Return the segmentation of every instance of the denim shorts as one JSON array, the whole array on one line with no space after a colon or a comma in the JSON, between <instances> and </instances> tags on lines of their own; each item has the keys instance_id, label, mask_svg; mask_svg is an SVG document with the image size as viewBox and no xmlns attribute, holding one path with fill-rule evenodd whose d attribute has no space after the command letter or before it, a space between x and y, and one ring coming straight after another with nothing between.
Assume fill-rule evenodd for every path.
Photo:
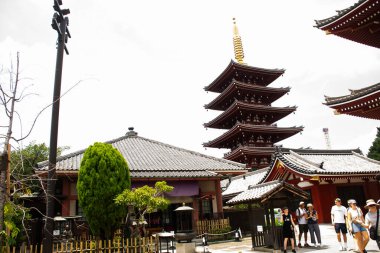
<instances>
[{"instance_id":1,"label":"denim shorts","mask_svg":"<svg viewBox=\"0 0 380 253\"><path fill-rule=\"evenodd\" d=\"M366 231L366 229L359 224L352 223L352 227L353 233L362 232L362 231Z\"/></svg>"}]
</instances>

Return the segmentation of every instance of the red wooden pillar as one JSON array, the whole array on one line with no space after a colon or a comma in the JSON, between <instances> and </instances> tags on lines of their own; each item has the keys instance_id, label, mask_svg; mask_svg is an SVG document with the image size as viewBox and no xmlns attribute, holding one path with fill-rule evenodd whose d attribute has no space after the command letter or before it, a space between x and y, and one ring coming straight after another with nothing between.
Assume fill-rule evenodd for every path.
<instances>
[{"instance_id":1,"label":"red wooden pillar","mask_svg":"<svg viewBox=\"0 0 380 253\"><path fill-rule=\"evenodd\" d=\"M311 190L311 192L314 208L317 211L319 220L320 223L324 223L325 217L325 215L323 211L323 206L322 208L323 203L321 195L321 189L320 191L321 186L317 185L319 184L318 182L314 183L314 184L310 190Z\"/></svg>"},{"instance_id":2,"label":"red wooden pillar","mask_svg":"<svg viewBox=\"0 0 380 253\"><path fill-rule=\"evenodd\" d=\"M63 179L62 182L62 195L66 197L65 198L62 202L62 210L61 215L64 216L69 216L70 214L70 181Z\"/></svg>"},{"instance_id":3,"label":"red wooden pillar","mask_svg":"<svg viewBox=\"0 0 380 253\"><path fill-rule=\"evenodd\" d=\"M218 214L222 214L223 212L222 195L220 181L220 179L216 180L215 181L215 186L216 198L217 208L217 212Z\"/></svg>"},{"instance_id":4,"label":"red wooden pillar","mask_svg":"<svg viewBox=\"0 0 380 253\"><path fill-rule=\"evenodd\" d=\"M198 198L194 197L193 200L193 209L194 209L192 214L193 226L193 230L196 231L197 229L197 225L196 227L197 222L199 219L199 211Z\"/></svg>"}]
</instances>

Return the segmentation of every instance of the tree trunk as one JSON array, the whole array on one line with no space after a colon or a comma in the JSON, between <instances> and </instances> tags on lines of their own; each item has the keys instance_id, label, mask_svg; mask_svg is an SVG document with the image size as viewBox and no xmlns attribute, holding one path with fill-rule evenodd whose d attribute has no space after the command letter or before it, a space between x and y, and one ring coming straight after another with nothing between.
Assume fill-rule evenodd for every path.
<instances>
[{"instance_id":1,"label":"tree trunk","mask_svg":"<svg viewBox=\"0 0 380 253\"><path fill-rule=\"evenodd\" d=\"M5 230L4 225L4 211L6 196L6 171L8 160L8 156L7 152L3 152L1 155L0 166L0 222L0 231L4 231ZM4 238L0 237L0 246L3 246L3 239Z\"/></svg>"}]
</instances>

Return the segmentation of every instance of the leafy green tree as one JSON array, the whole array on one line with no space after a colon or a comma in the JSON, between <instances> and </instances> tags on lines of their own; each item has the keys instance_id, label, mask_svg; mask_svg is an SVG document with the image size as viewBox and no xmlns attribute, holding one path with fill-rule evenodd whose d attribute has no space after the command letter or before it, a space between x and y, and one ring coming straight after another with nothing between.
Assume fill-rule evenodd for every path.
<instances>
[{"instance_id":1,"label":"leafy green tree","mask_svg":"<svg viewBox=\"0 0 380 253\"><path fill-rule=\"evenodd\" d=\"M12 202L8 201L5 205L4 210L4 221L5 227L10 231L8 235L4 230L0 232L0 236L4 238L6 245L11 246L15 246L26 240L25 235L21 231L25 229L23 223L30 218L29 210L23 207Z\"/></svg>"},{"instance_id":2,"label":"leafy green tree","mask_svg":"<svg viewBox=\"0 0 380 253\"><path fill-rule=\"evenodd\" d=\"M380 127L378 127L377 130L377 134L375 139L372 144L372 145L369 150L369 152L367 156L372 159L374 159L380 161Z\"/></svg>"},{"instance_id":3,"label":"leafy green tree","mask_svg":"<svg viewBox=\"0 0 380 253\"><path fill-rule=\"evenodd\" d=\"M170 203L170 201L164 197L164 193L171 192L175 187L170 186L164 181L160 181L156 182L154 188L146 185L139 188L135 188L131 190L128 188L126 189L120 194L115 198L115 203L123 208L128 209L128 206L133 206L137 210L136 217L135 221L138 227L137 231L141 231L143 227L145 220L145 213L149 213L153 212L157 210L163 210L167 208ZM140 236L139 232L137 235Z\"/></svg>"},{"instance_id":4,"label":"leafy green tree","mask_svg":"<svg viewBox=\"0 0 380 253\"><path fill-rule=\"evenodd\" d=\"M11 152L11 173L12 177L16 183L16 188L21 189L21 193L24 193L34 191L40 185L33 179L34 171L34 167L40 162L48 160L49 152L49 147L47 147L45 143L37 143L33 141L23 148L17 148ZM65 146L63 147L58 147L57 152L57 156L61 155L63 151L70 148Z\"/></svg>"},{"instance_id":5,"label":"leafy green tree","mask_svg":"<svg viewBox=\"0 0 380 253\"><path fill-rule=\"evenodd\" d=\"M113 148L112 145L103 143L97 143L88 147L84 154L81 164L78 177L77 188L79 203L90 226L92 232L103 239L107 239L111 238L116 228L118 228L122 219L126 215L126 211L123 206L117 205L114 201L117 195L121 193L125 189L130 189L130 175L127 163L124 158L117 149Z\"/></svg>"}]
</instances>

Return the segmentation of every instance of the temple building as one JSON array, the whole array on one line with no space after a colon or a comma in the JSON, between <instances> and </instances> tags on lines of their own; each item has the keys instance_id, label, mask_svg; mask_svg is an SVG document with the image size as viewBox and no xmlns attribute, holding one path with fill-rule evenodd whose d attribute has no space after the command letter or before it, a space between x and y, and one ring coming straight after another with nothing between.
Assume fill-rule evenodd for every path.
<instances>
[{"instance_id":1,"label":"temple building","mask_svg":"<svg viewBox=\"0 0 380 253\"><path fill-rule=\"evenodd\" d=\"M185 203L193 208L193 222L209 218L219 218L222 213L222 201L220 181L223 175L230 174L235 175L247 172L246 166L243 164L198 153L139 136L131 127L125 136L107 142L117 149L127 161L130 172L132 188L139 187L145 185L154 186L155 182L164 180L169 185L174 186L174 190L166 195L171 204L166 211L149 214L149 226L148 230L157 231L164 229L168 231L175 230L175 209ZM57 158L56 170L57 178L55 193L56 200L55 207L55 215L69 216L84 215L79 205L76 187L79 169L85 150L81 150ZM46 177L48 169L48 161L39 163L35 171L42 178Z\"/></svg>"},{"instance_id":2,"label":"temple building","mask_svg":"<svg viewBox=\"0 0 380 253\"><path fill-rule=\"evenodd\" d=\"M319 219L320 223L326 223L330 222L330 214L331 206L334 205L334 199L338 197L342 199L344 205L346 205L348 199L355 198L359 206L364 207L366 199L372 198L376 200L380 198L380 185L375 176L380 173L380 162L363 156L359 149L345 150L327 150L305 149L285 149L277 148L274 154L270 167L253 172L251 172L222 181L223 189L222 195L225 203L241 194L246 196L250 188L275 181L282 181L295 186L310 194L310 198L306 203L313 203L319 215ZM293 211L298 207L298 200L294 199L290 206L290 210ZM280 208L283 206L275 206Z\"/></svg>"},{"instance_id":3,"label":"temple building","mask_svg":"<svg viewBox=\"0 0 380 253\"><path fill-rule=\"evenodd\" d=\"M371 46L376 48L380 48L380 5L378 0L360 0L352 6L342 10L337 11L337 15L321 20L316 20L316 27L326 32L326 34L331 34L366 45ZM335 97L325 96L325 105L326 105L333 109L336 114L343 114L378 120L380 119L380 85L379 83L356 90L350 90L351 94Z\"/></svg>"},{"instance_id":4,"label":"temple building","mask_svg":"<svg viewBox=\"0 0 380 253\"><path fill-rule=\"evenodd\" d=\"M337 36L373 47L380 48L380 2L377 0L360 0L352 6L351 6L342 10L337 10L337 15L321 20L316 20L316 27L326 32L326 34L332 34Z\"/></svg>"},{"instance_id":5,"label":"temple building","mask_svg":"<svg viewBox=\"0 0 380 253\"><path fill-rule=\"evenodd\" d=\"M234 35L233 39L235 56L236 61L232 60L224 71L209 85L204 88L207 92L214 92L219 94L216 98L205 106L206 109L222 111L217 117L204 125L206 128L227 129L225 133L215 139L203 144L206 147L230 149L230 152L224 155L224 158L230 160L246 164L249 169L257 169L265 167L269 165L271 157L274 151L274 144L281 141L302 131L303 127L278 127L276 122L285 117L296 110L296 106L290 107L275 107L271 104L290 91L290 87L279 88L267 87L284 73L285 69L267 69L250 66L244 63L244 55L241 38L234 20Z\"/></svg>"},{"instance_id":6,"label":"temple building","mask_svg":"<svg viewBox=\"0 0 380 253\"><path fill-rule=\"evenodd\" d=\"M380 120L380 83L374 85L357 90L351 90L351 94L343 96L337 97L325 97L326 102L324 104L335 110L334 113L339 114L343 114L355 116L365 118L371 119Z\"/></svg>"}]
</instances>

